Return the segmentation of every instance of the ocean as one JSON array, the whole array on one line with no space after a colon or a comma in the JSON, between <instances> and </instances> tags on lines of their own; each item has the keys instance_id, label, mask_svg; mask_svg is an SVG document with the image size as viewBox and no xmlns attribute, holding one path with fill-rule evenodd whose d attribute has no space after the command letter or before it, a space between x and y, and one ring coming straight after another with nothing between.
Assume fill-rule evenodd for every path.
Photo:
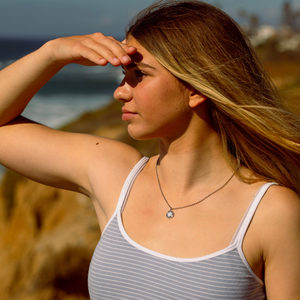
<instances>
[{"instance_id":1,"label":"ocean","mask_svg":"<svg viewBox=\"0 0 300 300\"><path fill-rule=\"evenodd\" d=\"M67 123L77 118L82 114L86 112L98 109L112 101L113 93L115 89L121 81L122 75L121 67L117 68L110 65L103 67L88 67L72 64L67 66L52 78L33 98L25 110L22 115L35 121L54 128L58 128ZM37 49L44 44L47 40L4 39L0 39L0 70L20 58ZM4 167L0 166L0 180L3 173Z\"/></svg>"}]
</instances>

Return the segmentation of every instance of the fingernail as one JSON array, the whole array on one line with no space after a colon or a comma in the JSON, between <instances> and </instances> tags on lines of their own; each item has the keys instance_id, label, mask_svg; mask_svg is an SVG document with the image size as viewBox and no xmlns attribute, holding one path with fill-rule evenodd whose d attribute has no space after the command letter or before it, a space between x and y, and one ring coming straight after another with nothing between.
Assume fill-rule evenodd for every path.
<instances>
[{"instance_id":1,"label":"fingernail","mask_svg":"<svg viewBox=\"0 0 300 300\"><path fill-rule=\"evenodd\" d=\"M113 58L113 61L118 64L120 64L121 63L119 59L117 58Z\"/></svg>"},{"instance_id":2,"label":"fingernail","mask_svg":"<svg viewBox=\"0 0 300 300\"><path fill-rule=\"evenodd\" d=\"M122 58L122 62L125 63L127 63L131 61L131 59L127 56L123 56Z\"/></svg>"},{"instance_id":3,"label":"fingernail","mask_svg":"<svg viewBox=\"0 0 300 300\"><path fill-rule=\"evenodd\" d=\"M130 48L129 46L129 50L134 51L132 50L136 50L136 48L131 46Z\"/></svg>"}]
</instances>

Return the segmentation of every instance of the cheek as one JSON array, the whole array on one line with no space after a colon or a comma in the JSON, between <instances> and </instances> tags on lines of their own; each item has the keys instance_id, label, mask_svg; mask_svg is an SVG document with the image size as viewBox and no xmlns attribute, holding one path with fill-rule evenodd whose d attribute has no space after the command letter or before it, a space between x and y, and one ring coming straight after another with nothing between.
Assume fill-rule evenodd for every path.
<instances>
[{"instance_id":1,"label":"cheek","mask_svg":"<svg viewBox=\"0 0 300 300\"><path fill-rule=\"evenodd\" d=\"M189 109L189 104L188 99L184 93L181 93L183 92L179 90L175 91L170 89L168 93L166 93L165 100L166 98L165 105L170 112L172 111L175 114L180 114L188 111Z\"/></svg>"},{"instance_id":2,"label":"cheek","mask_svg":"<svg viewBox=\"0 0 300 300\"><path fill-rule=\"evenodd\" d=\"M183 107L188 106L189 98L189 89L186 87L180 82L175 78L172 78L172 80L164 84L164 88L163 92L164 92L168 101L172 102L172 104L178 107Z\"/></svg>"},{"instance_id":3,"label":"cheek","mask_svg":"<svg viewBox=\"0 0 300 300\"><path fill-rule=\"evenodd\" d=\"M136 100L136 106L139 108L140 112L146 114L148 117L155 118L159 116L166 118L167 117L166 113L174 114L179 114L186 111L190 108L189 105L188 90L181 83L176 80L164 80L160 77L158 80L145 82L139 84L134 93L134 97Z\"/></svg>"}]
</instances>

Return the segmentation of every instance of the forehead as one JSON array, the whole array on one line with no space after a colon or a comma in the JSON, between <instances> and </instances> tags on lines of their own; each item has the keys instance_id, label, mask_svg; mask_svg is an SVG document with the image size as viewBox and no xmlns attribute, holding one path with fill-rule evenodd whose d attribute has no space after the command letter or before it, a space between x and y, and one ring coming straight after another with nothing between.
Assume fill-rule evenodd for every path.
<instances>
[{"instance_id":1,"label":"forehead","mask_svg":"<svg viewBox=\"0 0 300 300\"><path fill-rule=\"evenodd\" d=\"M122 66L125 68L129 68L137 66L138 67L142 67L152 71L152 73L162 77L165 79L169 80L168 82L172 81L173 82L181 88L185 90L187 89L187 85L180 80L171 73L170 71L157 61L155 57L150 54L143 46L139 44L137 40L132 37L128 37L130 38L127 38L126 43L128 46L132 46L136 48L137 48L137 52L133 55L129 56L132 58L132 63L126 66Z\"/></svg>"},{"instance_id":2,"label":"forehead","mask_svg":"<svg viewBox=\"0 0 300 300\"><path fill-rule=\"evenodd\" d=\"M132 46L136 48L137 50L137 52L133 55L130 56L132 60L133 64L149 67L157 68L162 67L158 61L141 45L132 37L131 37L127 39L126 43L128 46Z\"/></svg>"}]
</instances>

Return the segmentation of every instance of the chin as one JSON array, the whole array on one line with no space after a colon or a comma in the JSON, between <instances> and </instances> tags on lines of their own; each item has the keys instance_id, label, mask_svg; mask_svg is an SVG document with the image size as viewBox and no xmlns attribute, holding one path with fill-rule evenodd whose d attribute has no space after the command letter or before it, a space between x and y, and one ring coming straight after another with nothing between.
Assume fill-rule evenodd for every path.
<instances>
[{"instance_id":1,"label":"chin","mask_svg":"<svg viewBox=\"0 0 300 300\"><path fill-rule=\"evenodd\" d=\"M129 133L130 137L135 140L148 140L155 139L158 137L151 137L142 135L138 135Z\"/></svg>"},{"instance_id":2,"label":"chin","mask_svg":"<svg viewBox=\"0 0 300 300\"><path fill-rule=\"evenodd\" d=\"M147 140L156 139L159 137L150 132L146 133L146 132L134 130L128 126L128 133L132 139L133 138L135 140Z\"/></svg>"}]
</instances>

